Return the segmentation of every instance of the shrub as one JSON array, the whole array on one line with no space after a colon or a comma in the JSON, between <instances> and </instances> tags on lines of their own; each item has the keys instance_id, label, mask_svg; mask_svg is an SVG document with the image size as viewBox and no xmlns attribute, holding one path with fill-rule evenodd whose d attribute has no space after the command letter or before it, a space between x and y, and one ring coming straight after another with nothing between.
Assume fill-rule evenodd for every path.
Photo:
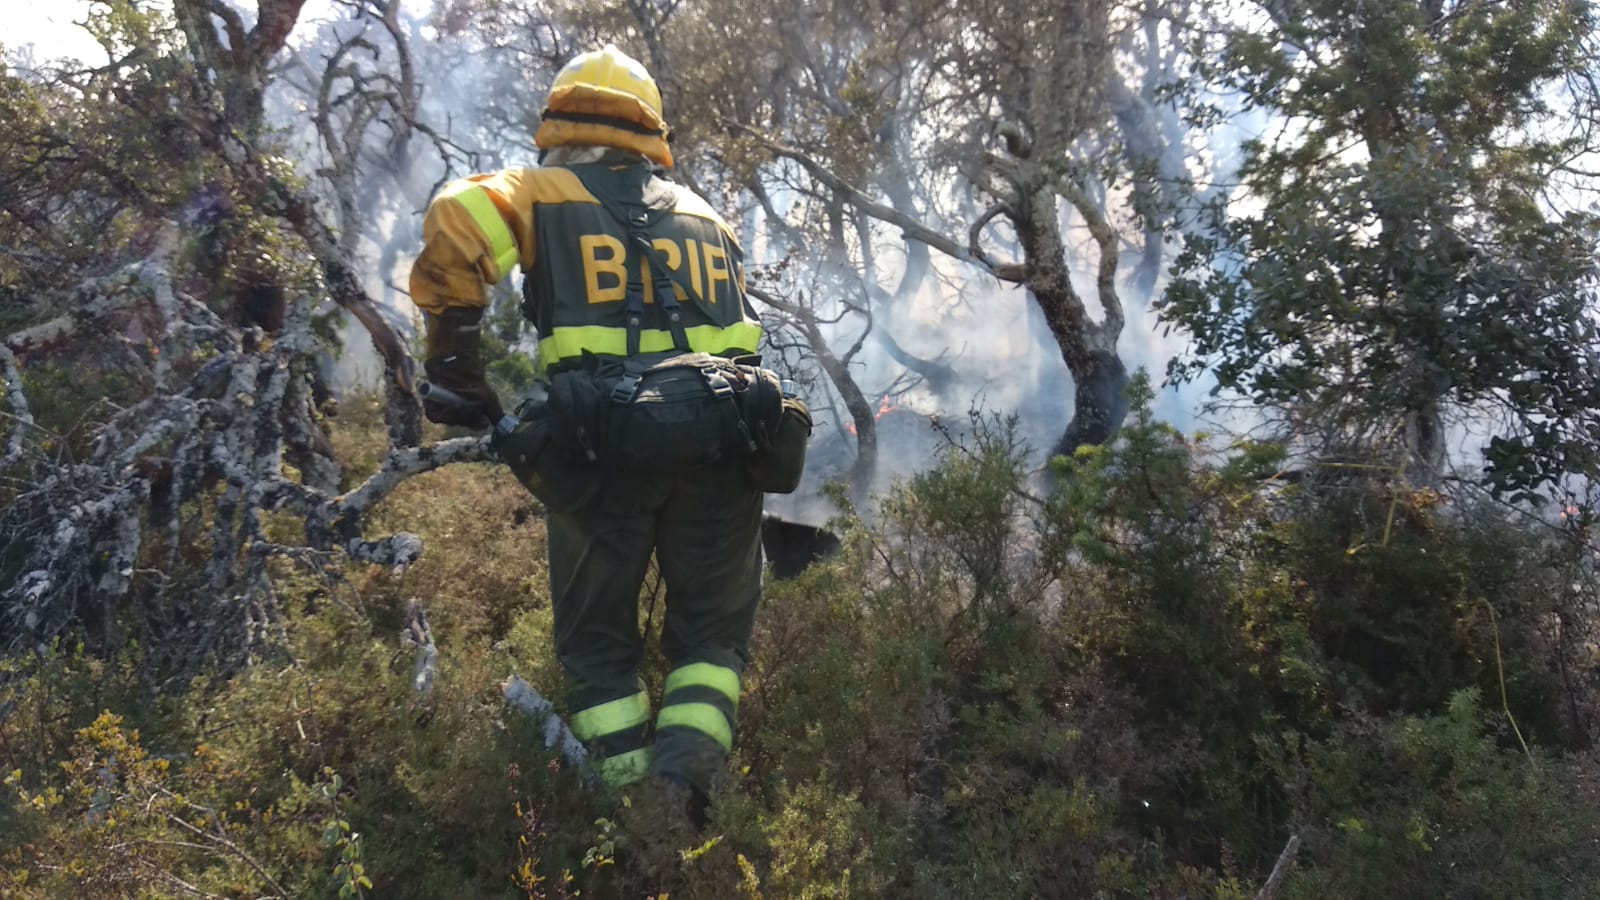
<instances>
[{"instance_id":1,"label":"shrub","mask_svg":"<svg viewBox=\"0 0 1600 900\"><path fill-rule=\"evenodd\" d=\"M558 696L540 514L517 485L492 466L454 466L407 482L374 517L372 528L423 534L428 552L404 572L343 566L332 560L274 567L283 631L248 667L172 681L165 650L53 648L0 667L0 752L12 774L0 813L0 884L16 895L174 893L182 883L217 894L434 896L915 897L1251 897L1291 831L1306 841L1281 896L1582 896L1597 889L1595 762L1582 756L1600 700L1583 642L1595 633L1593 560L1579 522L1552 533L1456 500L1371 479L1283 479L1280 449L1246 442L1215 451L1153 420L1139 379L1129 422L1115 442L1054 463L1049 484L1030 477L1013 422L984 418L929 471L899 484L863 513L838 494L843 553L765 591L730 772L706 834L692 833L646 785L619 795L593 788L546 753L536 724L503 708L497 683L512 672ZM433 692L419 697L411 686L412 653L396 639L411 598L428 607L441 659ZM348 405L337 438L346 462L357 462L377 419ZM655 634L647 642L646 678L658 686L664 665Z\"/></svg>"},{"instance_id":2,"label":"shrub","mask_svg":"<svg viewBox=\"0 0 1600 900\"><path fill-rule=\"evenodd\" d=\"M1600 810L1578 787L1595 774L1542 754L1528 756L1502 747L1474 689L1457 691L1443 712L1433 715L1350 720L1326 741L1293 746L1283 761L1281 775L1290 788L1309 856L1316 862L1290 884L1286 898L1360 898L1380 896L1479 898L1517 897L1572 898L1600 896L1600 857L1594 850L1600 835Z\"/></svg>"}]
</instances>

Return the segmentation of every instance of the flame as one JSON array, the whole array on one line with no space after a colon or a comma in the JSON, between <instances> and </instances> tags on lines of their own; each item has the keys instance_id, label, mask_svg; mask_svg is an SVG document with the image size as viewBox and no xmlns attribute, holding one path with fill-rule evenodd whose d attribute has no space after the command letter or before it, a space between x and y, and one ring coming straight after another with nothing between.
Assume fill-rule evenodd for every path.
<instances>
[{"instance_id":1,"label":"flame","mask_svg":"<svg viewBox=\"0 0 1600 900\"><path fill-rule=\"evenodd\" d=\"M879 406L873 417L875 421L881 420L886 415L899 407L891 402L890 396L886 394L882 398ZM848 432L852 435L857 435L857 429L853 421L845 425Z\"/></svg>"}]
</instances>

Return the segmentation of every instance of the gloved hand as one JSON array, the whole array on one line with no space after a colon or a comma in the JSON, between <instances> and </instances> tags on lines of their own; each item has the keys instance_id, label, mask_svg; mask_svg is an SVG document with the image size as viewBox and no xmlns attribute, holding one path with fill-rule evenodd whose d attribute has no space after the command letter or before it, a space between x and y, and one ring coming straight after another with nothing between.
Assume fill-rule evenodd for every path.
<instances>
[{"instance_id":1,"label":"gloved hand","mask_svg":"<svg viewBox=\"0 0 1600 900\"><path fill-rule=\"evenodd\" d=\"M497 396L484 379L481 370L477 371L459 364L456 359L425 360L424 369L429 382L439 387L446 388L464 401L459 403L444 403L433 396L423 397L423 410L429 420L442 425L453 425L476 429L489 429L503 416L503 409Z\"/></svg>"},{"instance_id":2,"label":"gloved hand","mask_svg":"<svg viewBox=\"0 0 1600 900\"><path fill-rule=\"evenodd\" d=\"M449 308L439 315L425 314L427 353L423 368L430 383L448 390L461 398L461 403L445 403L433 398L423 398L423 411L434 423L480 429L493 427L503 414L503 409L496 395L485 379L484 368L479 352L479 325L484 311L480 308Z\"/></svg>"}]
</instances>

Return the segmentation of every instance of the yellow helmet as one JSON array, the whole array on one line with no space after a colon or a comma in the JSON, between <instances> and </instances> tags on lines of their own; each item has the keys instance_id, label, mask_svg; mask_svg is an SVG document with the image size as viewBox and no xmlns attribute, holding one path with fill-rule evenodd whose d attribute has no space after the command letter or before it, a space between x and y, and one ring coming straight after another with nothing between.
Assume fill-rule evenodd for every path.
<instances>
[{"instance_id":1,"label":"yellow helmet","mask_svg":"<svg viewBox=\"0 0 1600 900\"><path fill-rule=\"evenodd\" d=\"M609 44L604 49L581 54L566 64L555 78L535 141L542 150L570 144L596 144L632 150L668 168L674 164L666 140L669 130L664 120L660 90L643 65Z\"/></svg>"}]
</instances>

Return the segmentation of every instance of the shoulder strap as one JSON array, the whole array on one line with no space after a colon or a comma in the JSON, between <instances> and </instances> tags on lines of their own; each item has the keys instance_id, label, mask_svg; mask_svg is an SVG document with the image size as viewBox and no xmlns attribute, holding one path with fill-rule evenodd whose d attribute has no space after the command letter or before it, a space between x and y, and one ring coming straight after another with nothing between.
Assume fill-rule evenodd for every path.
<instances>
[{"instance_id":1,"label":"shoulder strap","mask_svg":"<svg viewBox=\"0 0 1600 900\"><path fill-rule=\"evenodd\" d=\"M655 298L673 338L674 348L683 353L691 352L674 286L682 284L686 293L693 296L689 287L666 266L650 240L649 229L669 211L646 203L644 188L650 178L649 170L642 166L615 170L603 165L581 165L569 167L584 186L628 233L629 240L651 267ZM645 309L641 268L640 274L630 274L625 290L624 305L628 357L639 356L643 321Z\"/></svg>"}]
</instances>

